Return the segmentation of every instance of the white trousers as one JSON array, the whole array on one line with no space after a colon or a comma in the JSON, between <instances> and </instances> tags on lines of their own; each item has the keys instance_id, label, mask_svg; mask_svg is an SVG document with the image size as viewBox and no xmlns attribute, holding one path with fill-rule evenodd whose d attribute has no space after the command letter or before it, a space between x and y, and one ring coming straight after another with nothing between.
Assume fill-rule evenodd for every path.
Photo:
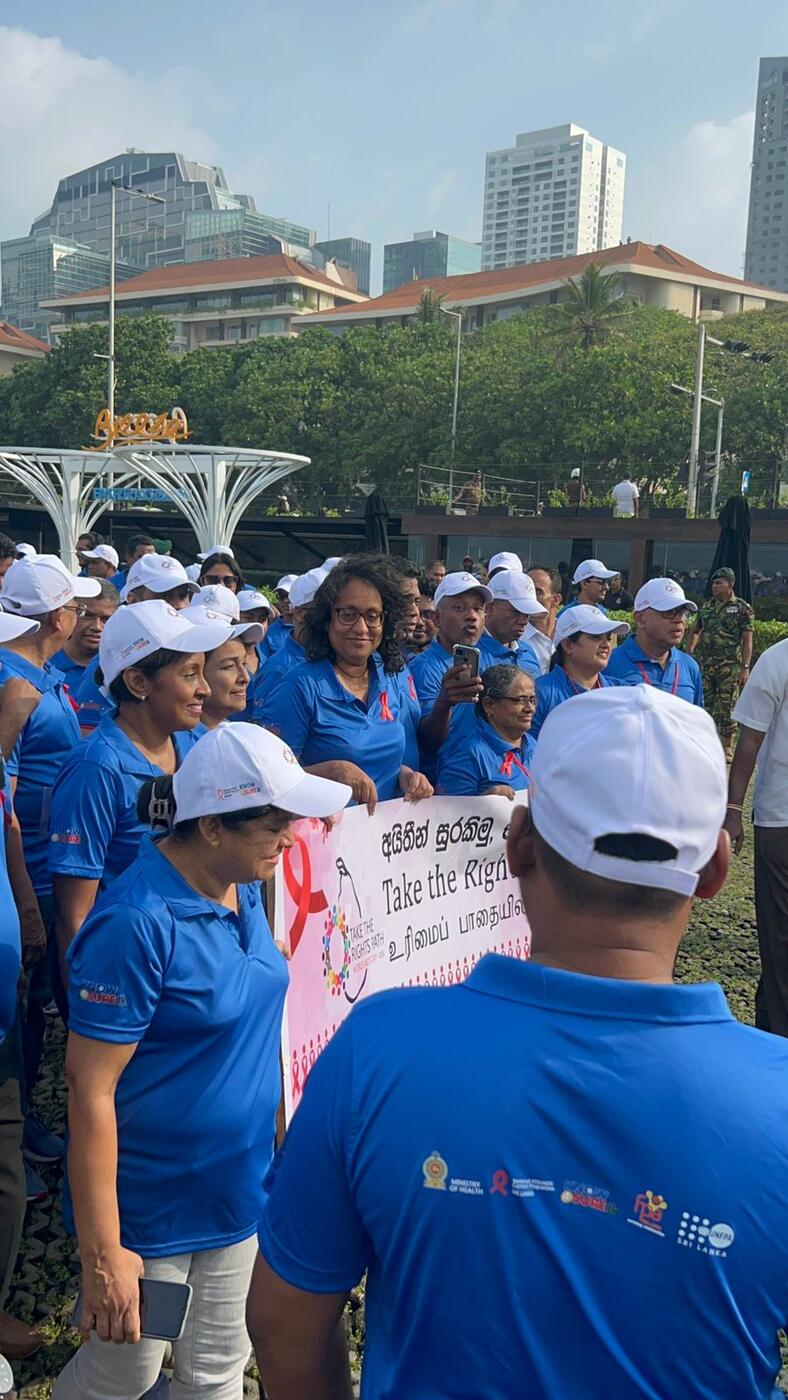
<instances>
[{"instance_id":1,"label":"white trousers","mask_svg":"<svg viewBox=\"0 0 788 1400\"><path fill-rule=\"evenodd\" d=\"M242 1400L244 1372L251 1350L245 1323L245 1305L258 1244L255 1237L222 1249L145 1260L144 1274L150 1278L189 1283L194 1291L182 1338L173 1344L173 1376L170 1388L170 1400ZM94 1333L59 1374L52 1393L53 1400L140 1400L158 1379L166 1347L166 1342L143 1338L137 1345L104 1343Z\"/></svg>"}]
</instances>

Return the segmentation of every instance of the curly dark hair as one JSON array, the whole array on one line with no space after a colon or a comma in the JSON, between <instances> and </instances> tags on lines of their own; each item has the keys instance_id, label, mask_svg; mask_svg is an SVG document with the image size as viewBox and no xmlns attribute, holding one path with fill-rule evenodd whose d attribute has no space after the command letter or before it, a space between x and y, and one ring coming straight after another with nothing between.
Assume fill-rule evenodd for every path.
<instances>
[{"instance_id":1,"label":"curly dark hair","mask_svg":"<svg viewBox=\"0 0 788 1400\"><path fill-rule=\"evenodd\" d=\"M352 557L338 565L330 572L319 588L307 612L304 627L303 645L309 660L336 659L328 637L328 632L331 615L344 588L355 579L360 579L375 588L381 596L384 616L381 640L378 649L386 674L393 674L402 670L405 664L398 639L409 612L410 604L401 591L402 575L393 568L387 556L383 555L372 558Z\"/></svg>"}]
</instances>

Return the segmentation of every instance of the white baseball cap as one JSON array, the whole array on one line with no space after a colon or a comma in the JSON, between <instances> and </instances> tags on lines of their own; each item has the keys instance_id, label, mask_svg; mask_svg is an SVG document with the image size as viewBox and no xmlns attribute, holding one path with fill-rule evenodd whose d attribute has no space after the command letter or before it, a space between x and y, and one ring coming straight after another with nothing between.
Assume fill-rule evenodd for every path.
<instances>
[{"instance_id":1,"label":"white baseball cap","mask_svg":"<svg viewBox=\"0 0 788 1400\"><path fill-rule=\"evenodd\" d=\"M189 607L193 608L200 605L226 617L231 621L236 622L240 620L240 606L237 594L223 585L204 585L192 597Z\"/></svg>"},{"instance_id":2,"label":"white baseball cap","mask_svg":"<svg viewBox=\"0 0 788 1400\"><path fill-rule=\"evenodd\" d=\"M16 560L8 569L3 579L2 598L3 607L22 616L35 616L50 612L77 598L96 597L101 591L101 580L73 576L57 556L41 554Z\"/></svg>"},{"instance_id":3,"label":"white baseball cap","mask_svg":"<svg viewBox=\"0 0 788 1400\"><path fill-rule=\"evenodd\" d=\"M521 559L515 553L503 551L493 555L490 559L488 565L488 573L492 573L495 569L504 569L523 573L523 565Z\"/></svg>"},{"instance_id":4,"label":"white baseball cap","mask_svg":"<svg viewBox=\"0 0 788 1400\"><path fill-rule=\"evenodd\" d=\"M197 559L203 562L207 559L216 555L222 555L234 560L235 556L233 550L229 545L219 544L214 544L208 550L197 553Z\"/></svg>"},{"instance_id":5,"label":"white baseball cap","mask_svg":"<svg viewBox=\"0 0 788 1400\"><path fill-rule=\"evenodd\" d=\"M637 593L634 604L635 613L648 609L652 609L659 612L666 612L682 606L694 613L698 611L697 605L686 597L680 584L669 578L662 577L648 580Z\"/></svg>"},{"instance_id":6,"label":"white baseball cap","mask_svg":"<svg viewBox=\"0 0 788 1400\"><path fill-rule=\"evenodd\" d=\"M201 572L201 565L198 563L185 566L185 571L188 579L193 582L198 583Z\"/></svg>"},{"instance_id":7,"label":"white baseball cap","mask_svg":"<svg viewBox=\"0 0 788 1400\"><path fill-rule=\"evenodd\" d=\"M222 815L271 805L296 816L319 818L333 815L346 806L353 792L349 786L306 773L289 747L276 736L258 725L240 722L229 725L221 725L207 734L190 749L172 780L176 822L212 815Z\"/></svg>"},{"instance_id":8,"label":"white baseball cap","mask_svg":"<svg viewBox=\"0 0 788 1400\"><path fill-rule=\"evenodd\" d=\"M434 596L434 601L437 606L444 598L456 596L474 590L481 592L486 602L492 601L493 595L490 588L482 583L471 573L464 571L456 571L445 575L444 579L438 584Z\"/></svg>"},{"instance_id":9,"label":"white baseball cap","mask_svg":"<svg viewBox=\"0 0 788 1400\"><path fill-rule=\"evenodd\" d=\"M16 545L15 547L17 557L24 558L32 558L36 557L38 552L32 544L23 542Z\"/></svg>"},{"instance_id":10,"label":"white baseball cap","mask_svg":"<svg viewBox=\"0 0 788 1400\"><path fill-rule=\"evenodd\" d=\"M691 706L654 686L623 686L585 692L553 710L541 728L533 759L529 795L534 824L545 842L577 868L623 883L655 887L688 896L694 894L699 874L715 852L726 810L727 778L724 753L711 718L701 707ZM665 861L636 861L604 853L597 846L602 837L638 833L658 838L673 847L676 854Z\"/></svg>"},{"instance_id":11,"label":"white baseball cap","mask_svg":"<svg viewBox=\"0 0 788 1400\"><path fill-rule=\"evenodd\" d=\"M86 559L99 559L110 564L117 570L119 567L119 556L117 552L111 545L105 544L99 544L93 550L81 551L81 556Z\"/></svg>"},{"instance_id":12,"label":"white baseball cap","mask_svg":"<svg viewBox=\"0 0 788 1400\"><path fill-rule=\"evenodd\" d=\"M239 591L238 595L233 595L237 600L239 609L241 614L258 609L266 609L270 614L272 606L268 598L257 589L247 588Z\"/></svg>"},{"instance_id":13,"label":"white baseball cap","mask_svg":"<svg viewBox=\"0 0 788 1400\"><path fill-rule=\"evenodd\" d=\"M327 573L331 572L346 556L331 556L325 560L321 568Z\"/></svg>"},{"instance_id":14,"label":"white baseball cap","mask_svg":"<svg viewBox=\"0 0 788 1400\"><path fill-rule=\"evenodd\" d=\"M198 585L190 580L183 565L171 556L163 556L155 554L148 554L140 557L129 569L126 584L121 593L121 598L125 602L131 592L140 587L145 587L156 594L162 594L178 587L187 586L193 595L198 589Z\"/></svg>"},{"instance_id":15,"label":"white baseball cap","mask_svg":"<svg viewBox=\"0 0 788 1400\"><path fill-rule=\"evenodd\" d=\"M327 576L327 573L324 566L315 568L296 578L290 589L289 600L292 607L304 607L312 601L319 587Z\"/></svg>"},{"instance_id":16,"label":"white baseball cap","mask_svg":"<svg viewBox=\"0 0 788 1400\"><path fill-rule=\"evenodd\" d=\"M520 571L505 569L490 580L488 587L493 599L507 601L520 613L529 616L545 616L548 610L537 601L535 587L531 578Z\"/></svg>"},{"instance_id":17,"label":"white baseball cap","mask_svg":"<svg viewBox=\"0 0 788 1400\"><path fill-rule=\"evenodd\" d=\"M99 664L103 677L102 691L107 694L112 681L124 671L160 649L167 649L186 654L207 652L222 644L232 635L232 625L223 617L206 624L196 625L182 616L186 610L177 611L161 598L118 609L105 625L99 645Z\"/></svg>"},{"instance_id":18,"label":"white baseball cap","mask_svg":"<svg viewBox=\"0 0 788 1400\"><path fill-rule=\"evenodd\" d=\"M588 559L578 565L573 575L573 583L578 584L591 578L609 580L616 576L617 571L608 569L599 559Z\"/></svg>"},{"instance_id":19,"label":"white baseball cap","mask_svg":"<svg viewBox=\"0 0 788 1400\"><path fill-rule=\"evenodd\" d=\"M292 584L299 575L292 573L281 577L275 586L275 591L283 591L289 594Z\"/></svg>"},{"instance_id":20,"label":"white baseball cap","mask_svg":"<svg viewBox=\"0 0 788 1400\"><path fill-rule=\"evenodd\" d=\"M557 619L554 636L554 642L556 646L573 635L581 632L593 635L615 635L623 639L630 631L630 626L625 622L620 622L613 619L599 609L590 605L579 604L562 610Z\"/></svg>"},{"instance_id":21,"label":"white baseball cap","mask_svg":"<svg viewBox=\"0 0 788 1400\"><path fill-rule=\"evenodd\" d=\"M11 615L0 610L0 645L13 641L23 636L31 636L40 630L40 623L34 619Z\"/></svg>"},{"instance_id":22,"label":"white baseball cap","mask_svg":"<svg viewBox=\"0 0 788 1400\"><path fill-rule=\"evenodd\" d=\"M194 600L182 611L186 619L196 627L212 625L218 623L224 624L227 632L218 646L231 639L238 639L254 646L263 639L264 629L259 623L251 621L246 623L232 621L227 612Z\"/></svg>"}]
</instances>

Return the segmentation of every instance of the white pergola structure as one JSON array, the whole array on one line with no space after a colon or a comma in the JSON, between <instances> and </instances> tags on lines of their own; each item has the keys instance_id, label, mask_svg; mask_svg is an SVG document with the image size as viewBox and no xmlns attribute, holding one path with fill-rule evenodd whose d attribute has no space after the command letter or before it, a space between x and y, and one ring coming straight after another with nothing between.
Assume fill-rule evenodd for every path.
<instances>
[{"instance_id":1,"label":"white pergola structure","mask_svg":"<svg viewBox=\"0 0 788 1400\"><path fill-rule=\"evenodd\" d=\"M163 443L141 443L115 448L113 453L116 465L136 476L140 476L164 492L191 524L203 552L215 543L230 544L241 519L254 500L269 487L310 463L309 457L255 449Z\"/></svg>"},{"instance_id":2,"label":"white pergola structure","mask_svg":"<svg viewBox=\"0 0 788 1400\"><path fill-rule=\"evenodd\" d=\"M94 488L109 481L112 472L113 484L120 485L129 480L125 471L121 478L111 453L103 452L0 447L0 470L9 474L46 509L58 531L60 556L70 568L77 567L76 542L82 534L90 531L106 507L106 502L93 500Z\"/></svg>"},{"instance_id":3,"label":"white pergola structure","mask_svg":"<svg viewBox=\"0 0 788 1400\"><path fill-rule=\"evenodd\" d=\"M107 500L93 500L94 489L99 485L123 486L140 477L161 490L190 523L203 551L215 543L229 544L245 511L264 490L311 462L307 457L261 450L218 446L195 446L145 442L103 451L0 447L0 470L8 473L45 508L58 529L60 557L72 568L77 567L76 540L90 530L107 508Z\"/></svg>"}]
</instances>

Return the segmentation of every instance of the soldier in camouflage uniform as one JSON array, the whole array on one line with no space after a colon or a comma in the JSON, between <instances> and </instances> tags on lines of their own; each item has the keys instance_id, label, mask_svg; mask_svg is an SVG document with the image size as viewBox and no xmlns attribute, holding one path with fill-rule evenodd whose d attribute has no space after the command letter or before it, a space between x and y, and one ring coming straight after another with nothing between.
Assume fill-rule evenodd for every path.
<instances>
[{"instance_id":1,"label":"soldier in camouflage uniform","mask_svg":"<svg viewBox=\"0 0 788 1400\"><path fill-rule=\"evenodd\" d=\"M698 649L698 659L702 673L706 708L714 720L727 755L731 759L736 727L732 715L739 691L748 679L752 654L753 634L753 610L745 601L737 598L734 592L735 576L733 569L722 567L715 572L711 580L712 597L700 607L689 643L690 653Z\"/></svg>"}]
</instances>

